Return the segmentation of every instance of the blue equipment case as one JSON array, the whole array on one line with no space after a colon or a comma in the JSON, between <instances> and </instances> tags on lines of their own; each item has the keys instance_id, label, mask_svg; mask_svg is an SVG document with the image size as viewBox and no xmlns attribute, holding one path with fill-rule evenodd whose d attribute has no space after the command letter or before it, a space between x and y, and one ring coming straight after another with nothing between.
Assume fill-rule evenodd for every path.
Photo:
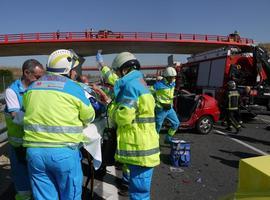
<instances>
[{"instance_id":1,"label":"blue equipment case","mask_svg":"<svg viewBox=\"0 0 270 200\"><path fill-rule=\"evenodd\" d=\"M172 166L177 167L185 166L189 166L190 162L190 143L183 140L176 139L172 139L171 146L170 158Z\"/></svg>"}]
</instances>

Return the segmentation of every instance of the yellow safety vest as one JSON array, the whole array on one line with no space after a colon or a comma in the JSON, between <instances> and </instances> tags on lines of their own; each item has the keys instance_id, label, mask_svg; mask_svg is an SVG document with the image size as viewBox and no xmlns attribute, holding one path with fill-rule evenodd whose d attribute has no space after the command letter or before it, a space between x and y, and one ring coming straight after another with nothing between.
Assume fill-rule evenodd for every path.
<instances>
[{"instance_id":1,"label":"yellow safety vest","mask_svg":"<svg viewBox=\"0 0 270 200\"><path fill-rule=\"evenodd\" d=\"M23 102L25 110L24 123L25 136L24 137L24 146L29 147L63 147L68 146L75 147L79 145L85 138L82 132L83 130L83 125L94 120L95 114L94 110L89 101L85 96L83 88L71 80L63 76L52 74L47 74L31 85L28 90L24 95Z\"/></svg>"}]
</instances>

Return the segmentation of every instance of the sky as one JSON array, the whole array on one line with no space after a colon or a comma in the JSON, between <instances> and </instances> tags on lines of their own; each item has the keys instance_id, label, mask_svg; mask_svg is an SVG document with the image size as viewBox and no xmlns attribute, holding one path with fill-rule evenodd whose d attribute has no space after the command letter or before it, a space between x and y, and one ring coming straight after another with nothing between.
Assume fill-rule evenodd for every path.
<instances>
[{"instance_id":1,"label":"sky","mask_svg":"<svg viewBox=\"0 0 270 200\"><path fill-rule=\"evenodd\" d=\"M242 37L254 39L257 42L270 42L270 28L269 24L270 16L270 0L261 0L257 1L251 0L195 0L191 1L177 0L94 0L78 0L74 1L66 0L1 0L0 25L0 34L9 34L41 32L54 32L57 30L71 32L79 32L83 31L87 28L92 28L96 31L104 29L108 29L117 32L136 32L189 33L219 35L227 35L237 30ZM19 57L0 57L0 66L15 66L20 67L25 60L29 58L36 58L45 66L48 56L21 56ZM168 54L136 54L142 65L162 65L167 63ZM84 66L95 66L95 57L87 57ZM111 63L115 55L105 55L104 59L107 64ZM174 55L174 59L185 63L186 56L178 55Z\"/></svg>"}]
</instances>

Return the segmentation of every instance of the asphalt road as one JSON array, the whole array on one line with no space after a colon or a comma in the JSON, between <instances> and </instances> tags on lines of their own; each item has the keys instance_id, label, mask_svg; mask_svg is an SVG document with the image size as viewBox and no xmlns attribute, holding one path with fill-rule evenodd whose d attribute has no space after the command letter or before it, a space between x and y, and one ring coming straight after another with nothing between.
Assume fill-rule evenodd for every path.
<instances>
[{"instance_id":1,"label":"asphalt road","mask_svg":"<svg viewBox=\"0 0 270 200\"><path fill-rule=\"evenodd\" d=\"M270 131L266 130L265 128L268 122L270 125L270 118L267 116L258 116L255 120L247 121L244 125L245 127L238 135L225 131L225 127L218 125L216 126L214 131L208 135L199 135L195 133L185 132L181 132L177 134L178 138L191 142L191 165L188 167L183 167L184 172L171 172L168 157L170 150L169 146L163 143L164 134L161 135L161 158L162 162L160 166L156 168L154 178L153 176L152 199L162 199L171 200L175 199L196 200L205 200L218 199L236 191L237 185L239 159L263 155L270 153Z\"/></svg>"},{"instance_id":2,"label":"asphalt road","mask_svg":"<svg viewBox=\"0 0 270 200\"><path fill-rule=\"evenodd\" d=\"M245 121L245 127L238 135L228 132L220 125L216 125L214 130L209 135L200 135L190 131L180 131L175 137L191 142L191 163L189 167L176 168L172 168L168 158L170 151L170 145L164 144L165 130L160 134L161 158L161 164L155 168L153 178L151 195L153 200L177 200L181 199L190 200L215 200L235 192L237 187L239 159L269 154L270 152L270 131L265 129L266 125L270 123L270 116L259 116L250 121ZM115 183L115 179L121 176L121 172L113 167L107 168L107 174L104 179L96 180L94 185L95 199L129 199L126 197L122 197L117 194L118 190ZM10 188L8 196L10 196L13 190Z\"/></svg>"}]
</instances>

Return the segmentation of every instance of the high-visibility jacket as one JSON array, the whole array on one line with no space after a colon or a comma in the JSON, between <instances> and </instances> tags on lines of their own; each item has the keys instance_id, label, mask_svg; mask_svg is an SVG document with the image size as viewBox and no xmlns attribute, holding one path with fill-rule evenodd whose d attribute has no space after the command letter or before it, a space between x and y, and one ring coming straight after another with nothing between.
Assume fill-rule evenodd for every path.
<instances>
[{"instance_id":1,"label":"high-visibility jacket","mask_svg":"<svg viewBox=\"0 0 270 200\"><path fill-rule=\"evenodd\" d=\"M94 110L89 101L86 97L83 89L80 85L68 78L60 75L50 74L46 74L37 81L32 84L24 95L23 98L23 104L25 109L24 124L24 129L25 133L24 138L24 146L29 147L55 147L74 146L78 146L80 142L84 142L83 125L94 120L95 114Z\"/></svg>"},{"instance_id":2,"label":"high-visibility jacket","mask_svg":"<svg viewBox=\"0 0 270 200\"><path fill-rule=\"evenodd\" d=\"M119 78L108 66L103 66L101 70L102 77L106 80L105 81L111 85L114 85L115 83Z\"/></svg>"},{"instance_id":3,"label":"high-visibility jacket","mask_svg":"<svg viewBox=\"0 0 270 200\"><path fill-rule=\"evenodd\" d=\"M238 110L239 106L239 102L240 96L239 92L236 90L230 90L229 92L228 90L227 97L227 109L230 110Z\"/></svg>"},{"instance_id":4,"label":"high-visibility jacket","mask_svg":"<svg viewBox=\"0 0 270 200\"><path fill-rule=\"evenodd\" d=\"M175 82L169 83L165 78L160 81L157 82L152 86L151 91L154 94L156 102L156 105L161 108L165 106L173 107L172 106L174 98Z\"/></svg>"},{"instance_id":5,"label":"high-visibility jacket","mask_svg":"<svg viewBox=\"0 0 270 200\"><path fill-rule=\"evenodd\" d=\"M9 143L15 147L17 147L21 146L23 141L22 138L24 134L23 127L22 125L15 124L12 119L11 112L15 112L22 111L22 96L25 91L25 89L21 81L22 80L17 80L11 84L9 88L10 89L11 89L15 92L17 99L16 99L19 103L20 108L15 108L17 109L11 108L10 109L7 105L5 108L5 115L6 123L8 131L7 130L8 135L8 139Z\"/></svg>"},{"instance_id":6,"label":"high-visibility jacket","mask_svg":"<svg viewBox=\"0 0 270 200\"><path fill-rule=\"evenodd\" d=\"M159 143L159 136L156 131L155 124L155 117L154 113L155 103L154 99L143 79L142 73L136 70L134 70L129 73L117 81L114 86L115 98L114 104L109 111L110 117L115 120L117 127L117 148L115 158L120 162L128 164L149 167L154 167L160 163L159 154L160 156Z\"/></svg>"}]
</instances>

